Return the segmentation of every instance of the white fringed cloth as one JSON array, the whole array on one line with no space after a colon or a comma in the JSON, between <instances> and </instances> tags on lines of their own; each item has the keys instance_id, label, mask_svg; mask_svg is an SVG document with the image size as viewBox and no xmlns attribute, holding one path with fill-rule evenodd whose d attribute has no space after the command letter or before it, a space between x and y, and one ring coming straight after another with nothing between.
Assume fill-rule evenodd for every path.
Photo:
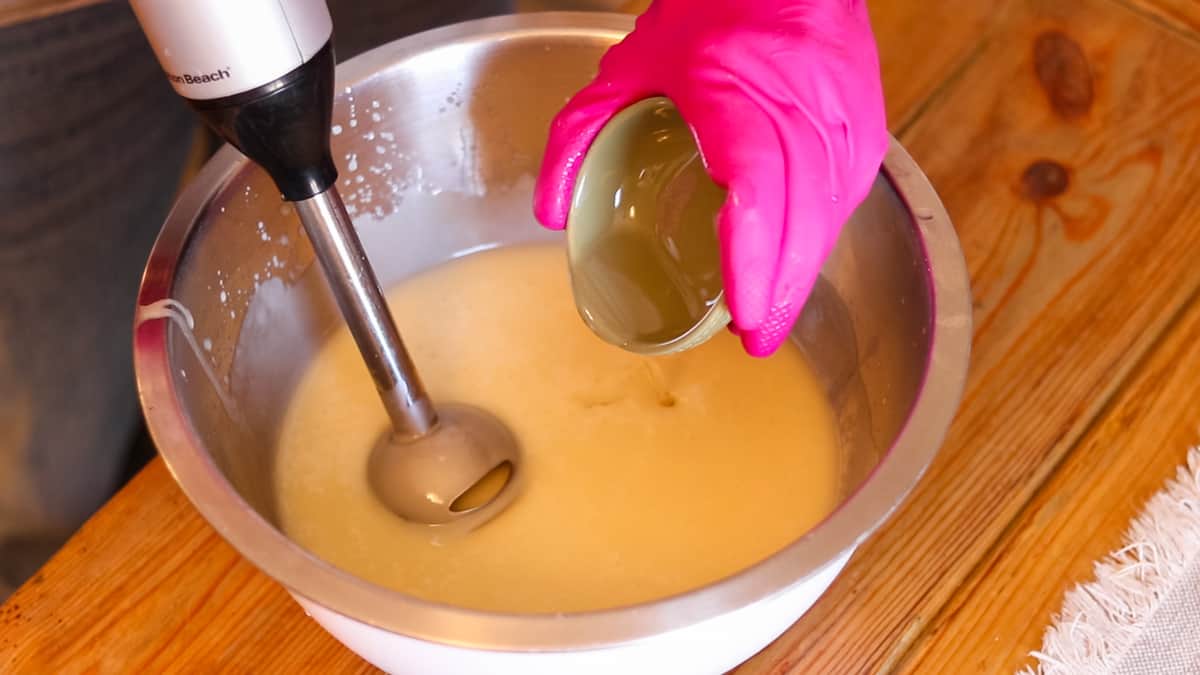
<instances>
[{"instance_id":1,"label":"white fringed cloth","mask_svg":"<svg viewBox=\"0 0 1200 675\"><path fill-rule=\"evenodd\" d=\"M1175 478L1150 500L1126 533L1124 546L1095 565L1095 580L1072 589L1065 597L1063 608L1046 632L1041 650L1032 653L1038 664L1024 673L1044 675L1200 675L1200 449L1194 447Z\"/></svg>"}]
</instances>

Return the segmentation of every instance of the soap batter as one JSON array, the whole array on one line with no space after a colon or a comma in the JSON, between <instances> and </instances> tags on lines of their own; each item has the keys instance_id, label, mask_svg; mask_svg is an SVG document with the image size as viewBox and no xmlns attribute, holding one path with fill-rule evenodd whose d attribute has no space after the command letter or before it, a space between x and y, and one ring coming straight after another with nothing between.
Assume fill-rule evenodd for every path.
<instances>
[{"instance_id":1,"label":"soap batter","mask_svg":"<svg viewBox=\"0 0 1200 675\"><path fill-rule=\"evenodd\" d=\"M696 349L674 356L647 360L601 342L582 324L574 308L562 249L555 245L531 245L477 253L441 266L396 287L387 297L433 400L456 400L477 405L499 416L519 438L525 452L523 493L509 509L475 532L457 538L399 520L374 498L367 485L365 465L373 443L387 421L367 373L346 330L331 338L301 380L281 430L276 472L281 523L291 537L328 561L365 579L431 600L480 609L514 612L563 612L599 609L646 601L693 589L746 568L795 540L830 512L839 497L839 461L832 410L798 349L786 346L769 359L748 359L734 335L722 334Z\"/></svg>"}]
</instances>

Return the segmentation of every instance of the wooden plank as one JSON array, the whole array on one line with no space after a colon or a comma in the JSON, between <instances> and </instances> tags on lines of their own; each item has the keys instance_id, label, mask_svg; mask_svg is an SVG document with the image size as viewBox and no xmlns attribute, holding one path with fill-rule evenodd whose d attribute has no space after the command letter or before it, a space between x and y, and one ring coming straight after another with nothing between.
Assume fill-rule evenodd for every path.
<instances>
[{"instance_id":1,"label":"wooden plank","mask_svg":"<svg viewBox=\"0 0 1200 675\"><path fill-rule=\"evenodd\" d=\"M58 555L0 609L0 673L253 672L317 672L362 673L375 671L313 624L283 590L237 554L204 522L174 483L161 460L156 459L80 531Z\"/></svg>"},{"instance_id":2,"label":"wooden plank","mask_svg":"<svg viewBox=\"0 0 1200 675\"><path fill-rule=\"evenodd\" d=\"M920 112L923 104L949 81L954 80L961 68L978 54L994 34L993 28L1009 4L998 0L966 0L959 2L940 0L913 2L909 0L869 0L868 5L879 52L890 129L897 133L906 128Z\"/></svg>"},{"instance_id":3,"label":"wooden plank","mask_svg":"<svg viewBox=\"0 0 1200 675\"><path fill-rule=\"evenodd\" d=\"M1194 380L1200 366L1200 303L1193 302L1186 314L1098 424L1094 427L1018 520L928 629L928 637L904 664L904 672L921 673L1011 672L1030 663L1026 655L1041 646L1041 636L1053 613L1059 611L1064 592L1076 583L1091 580L1093 563L1122 545L1122 534L1150 496L1161 489L1185 459L1188 448L1200 439L1200 391Z\"/></svg>"},{"instance_id":4,"label":"wooden plank","mask_svg":"<svg viewBox=\"0 0 1200 675\"><path fill-rule=\"evenodd\" d=\"M1117 0L1121 2L1126 2L1131 6L1148 13L1186 34L1200 38L1200 8L1200 4L1194 0Z\"/></svg>"},{"instance_id":5,"label":"wooden plank","mask_svg":"<svg viewBox=\"0 0 1200 675\"><path fill-rule=\"evenodd\" d=\"M890 670L979 563L1200 282L1193 253L1200 244L1200 228L1190 226L1200 215L1194 188L1200 154L1200 116L1196 115L1200 53L1193 43L1120 6L1100 0L1022 0L964 74L919 119L904 139L941 192L960 232L975 287L977 310L973 368L963 406L940 457L896 517L861 549L825 599L784 636L743 668L744 673L815 672L874 672Z\"/></svg>"}]
</instances>

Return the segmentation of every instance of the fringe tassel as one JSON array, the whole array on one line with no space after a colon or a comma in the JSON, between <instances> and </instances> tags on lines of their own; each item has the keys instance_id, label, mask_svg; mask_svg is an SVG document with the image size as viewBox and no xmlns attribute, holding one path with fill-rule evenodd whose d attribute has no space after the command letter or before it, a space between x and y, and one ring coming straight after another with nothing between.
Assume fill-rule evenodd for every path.
<instances>
[{"instance_id":1,"label":"fringe tassel","mask_svg":"<svg viewBox=\"0 0 1200 675\"><path fill-rule=\"evenodd\" d=\"M1095 581L1077 586L1066 594L1062 609L1045 633L1041 650L1030 653L1037 661L1037 669L1025 668L1023 675L1076 675L1080 673L1100 674L1110 672L1141 635L1144 626L1186 570L1200 560L1200 448L1191 448L1186 462L1163 490L1153 496L1125 534L1126 545L1095 565Z\"/></svg>"}]
</instances>

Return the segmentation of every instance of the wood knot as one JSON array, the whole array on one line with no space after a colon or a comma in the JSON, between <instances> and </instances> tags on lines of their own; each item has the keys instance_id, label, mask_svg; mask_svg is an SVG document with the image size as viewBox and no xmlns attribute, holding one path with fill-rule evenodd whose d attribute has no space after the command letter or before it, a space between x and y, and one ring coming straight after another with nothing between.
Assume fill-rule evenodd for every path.
<instances>
[{"instance_id":1,"label":"wood knot","mask_svg":"<svg viewBox=\"0 0 1200 675\"><path fill-rule=\"evenodd\" d=\"M1094 100L1093 79L1088 61L1079 43L1060 31L1047 31L1037 37L1034 44L1034 64L1037 77L1055 112L1065 119L1074 119L1085 115L1090 109Z\"/></svg>"},{"instance_id":2,"label":"wood knot","mask_svg":"<svg viewBox=\"0 0 1200 675\"><path fill-rule=\"evenodd\" d=\"M1069 186L1069 173L1066 167L1059 163L1051 160L1038 160L1029 165L1025 170L1021 178L1023 195L1035 202L1048 200L1065 192Z\"/></svg>"}]
</instances>

